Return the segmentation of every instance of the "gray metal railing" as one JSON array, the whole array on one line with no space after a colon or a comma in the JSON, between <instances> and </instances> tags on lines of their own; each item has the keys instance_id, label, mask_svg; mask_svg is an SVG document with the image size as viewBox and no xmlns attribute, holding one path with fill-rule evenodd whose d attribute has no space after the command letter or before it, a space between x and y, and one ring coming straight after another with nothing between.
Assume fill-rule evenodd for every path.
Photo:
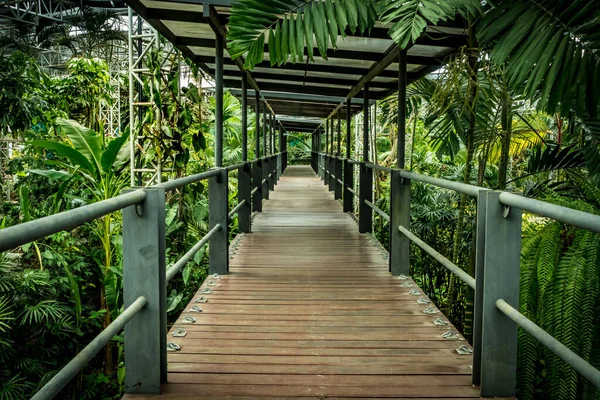
<instances>
[{"instance_id":1,"label":"gray metal railing","mask_svg":"<svg viewBox=\"0 0 600 400\"><path fill-rule=\"evenodd\" d=\"M126 393L160 393L160 383L166 380L166 285L194 256L206 244L210 244L209 270L210 274L226 274L228 270L228 227L230 218L238 214L238 231L249 233L251 228L251 212L263 210L260 205L287 166L286 151L265 157L176 179L146 188L132 190L113 198L84 206L0 230L0 251L8 250L62 231L70 229L117 211L123 211L123 249L124 311L97 336L47 383L36 394L32 399L45 400L54 398L119 331L125 328L126 338L125 343ZM165 193L205 180L209 180L209 231L168 270L165 265ZM232 210L228 211L228 175L229 171L238 171L238 203Z\"/></svg>"},{"instance_id":2,"label":"gray metal railing","mask_svg":"<svg viewBox=\"0 0 600 400\"><path fill-rule=\"evenodd\" d=\"M595 232L600 234L600 216L528 198L512 193L496 191L489 189L360 161L344 159L320 152L313 152L313 169L330 188L335 191L334 184L343 187L344 212L352 212L354 197L359 197L359 232L371 232L373 210L390 224L390 272L394 275L409 275L410 242L416 244L475 291L473 346L473 383L481 386L481 395L485 397L514 396L516 391L517 325L529 333L594 385L600 389L600 371L581 358L510 305L518 304L519 290L522 210ZM476 261L474 278L434 249L410 231L410 187L412 180L476 197L477 203ZM390 216L374 204L372 198L372 170L391 173ZM358 165L360 169L359 192L353 190L353 165ZM338 167L343 168L343 180L332 181L330 177L339 175Z\"/></svg>"}]
</instances>

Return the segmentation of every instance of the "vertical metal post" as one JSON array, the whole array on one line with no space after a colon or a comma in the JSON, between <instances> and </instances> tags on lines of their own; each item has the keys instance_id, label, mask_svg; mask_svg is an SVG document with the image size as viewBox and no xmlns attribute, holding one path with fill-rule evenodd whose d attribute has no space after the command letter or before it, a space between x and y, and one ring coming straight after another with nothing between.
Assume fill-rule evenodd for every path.
<instances>
[{"instance_id":1,"label":"vertical metal post","mask_svg":"<svg viewBox=\"0 0 600 400\"><path fill-rule=\"evenodd\" d=\"M346 102L346 157L347 159L351 159L351 99L347 99Z\"/></svg>"},{"instance_id":2,"label":"vertical metal post","mask_svg":"<svg viewBox=\"0 0 600 400\"><path fill-rule=\"evenodd\" d=\"M365 202L365 200L372 201L372 193L373 171L369 168L367 168L366 163L369 159L369 154L368 150L369 146L369 85L365 84L363 92L364 92L363 114L363 160L360 165L359 176L359 232L362 233L372 232L372 210Z\"/></svg>"},{"instance_id":3,"label":"vertical metal post","mask_svg":"<svg viewBox=\"0 0 600 400\"><path fill-rule=\"evenodd\" d=\"M263 100L263 125L262 129L263 145L262 173L262 194L264 199L269 199L269 164L267 148L267 136L266 138L267 130L266 104Z\"/></svg>"},{"instance_id":4,"label":"vertical metal post","mask_svg":"<svg viewBox=\"0 0 600 400\"><path fill-rule=\"evenodd\" d=\"M407 50L402 50L399 55L398 86L398 122L397 163L397 167L401 169L405 169L406 121L406 99L407 77Z\"/></svg>"},{"instance_id":5,"label":"vertical metal post","mask_svg":"<svg viewBox=\"0 0 600 400\"><path fill-rule=\"evenodd\" d=\"M280 125L279 128L279 145L280 159L279 172L279 176L281 176L285 169L286 165L286 154L287 156L286 148L286 144L284 140L284 129L282 125Z\"/></svg>"},{"instance_id":6,"label":"vertical metal post","mask_svg":"<svg viewBox=\"0 0 600 400\"><path fill-rule=\"evenodd\" d=\"M247 162L245 162L243 167L238 170L238 201L240 202L245 201L244 205L238 210L238 232L249 233L251 232L251 185L251 165Z\"/></svg>"},{"instance_id":7,"label":"vertical metal post","mask_svg":"<svg viewBox=\"0 0 600 400\"><path fill-rule=\"evenodd\" d=\"M247 112L247 77L245 72L242 72L242 86L241 107L242 111L241 120L242 146L242 161L248 161L248 134L247 127L248 123L247 118L248 113Z\"/></svg>"},{"instance_id":8,"label":"vertical metal post","mask_svg":"<svg viewBox=\"0 0 600 400\"><path fill-rule=\"evenodd\" d=\"M368 163L369 157L369 97L369 87L368 83L364 85L363 111L363 161Z\"/></svg>"},{"instance_id":9,"label":"vertical metal post","mask_svg":"<svg viewBox=\"0 0 600 400\"><path fill-rule=\"evenodd\" d=\"M287 137L285 128L281 125L282 132L281 135L283 154L283 163L282 172L283 172L287 169L288 163L287 141Z\"/></svg>"},{"instance_id":10,"label":"vertical metal post","mask_svg":"<svg viewBox=\"0 0 600 400\"><path fill-rule=\"evenodd\" d=\"M125 325L125 393L152 394L159 394L161 382L166 382L167 373L166 344L166 281L165 236L165 192L162 187L146 188L146 198L142 204L127 207L122 211L123 225L123 264L124 306L128 307L140 296L146 296L147 305L131 320Z\"/></svg>"},{"instance_id":11,"label":"vertical metal post","mask_svg":"<svg viewBox=\"0 0 600 400\"><path fill-rule=\"evenodd\" d=\"M334 184L335 192L334 190L334 195L335 199L342 199L343 191L343 184L339 182L342 181L343 183L343 160L339 156L335 161L335 176L336 176Z\"/></svg>"},{"instance_id":12,"label":"vertical metal post","mask_svg":"<svg viewBox=\"0 0 600 400\"><path fill-rule=\"evenodd\" d=\"M252 201L253 211L258 212L262 212L262 167L261 160L257 160L257 162L253 164L252 169L252 182L253 190L257 189L252 197Z\"/></svg>"},{"instance_id":13,"label":"vertical metal post","mask_svg":"<svg viewBox=\"0 0 600 400\"><path fill-rule=\"evenodd\" d=\"M343 191L343 185L339 182L343 180L342 173L342 163L341 140L341 115L339 110L337 113L337 157L338 157L335 161L335 174L336 178L334 184L335 191L334 193L335 199L342 199Z\"/></svg>"},{"instance_id":14,"label":"vertical metal post","mask_svg":"<svg viewBox=\"0 0 600 400\"><path fill-rule=\"evenodd\" d=\"M260 96L260 92L256 91L255 94L255 133L254 131L255 139L255 159L258 161L252 165L252 182L253 190L257 189L252 197L253 212L262 212L262 200L263 196L262 191L262 165L260 147Z\"/></svg>"},{"instance_id":15,"label":"vertical metal post","mask_svg":"<svg viewBox=\"0 0 600 400\"><path fill-rule=\"evenodd\" d=\"M353 212L353 206L354 198L353 194L348 191L347 188L353 189L354 183L354 177L353 164L349 163L349 159L345 159L343 167L344 171L344 175L343 202L343 212Z\"/></svg>"},{"instance_id":16,"label":"vertical metal post","mask_svg":"<svg viewBox=\"0 0 600 400\"><path fill-rule=\"evenodd\" d=\"M269 132L270 148L269 169L270 178L269 179L269 189L274 190L276 179L275 149L275 144L274 137L275 139L274 128L274 115L269 112Z\"/></svg>"},{"instance_id":17,"label":"vertical metal post","mask_svg":"<svg viewBox=\"0 0 600 400\"><path fill-rule=\"evenodd\" d=\"M318 146L318 164L319 176L321 179L321 181L324 181L323 161L322 140L322 138L323 134L321 126L320 128L319 126L317 134Z\"/></svg>"},{"instance_id":18,"label":"vertical metal post","mask_svg":"<svg viewBox=\"0 0 600 400\"><path fill-rule=\"evenodd\" d=\"M373 170L367 167L365 162L363 160L360 164L359 177L359 232L362 233L372 232L372 209L365 202L365 200L372 201Z\"/></svg>"},{"instance_id":19,"label":"vertical metal post","mask_svg":"<svg viewBox=\"0 0 600 400\"><path fill-rule=\"evenodd\" d=\"M219 223L220 229L211 238L209 242L209 274L215 273L223 275L228 273L229 252L228 251L228 171L224 168L219 168L220 175L209 178L209 229L213 228Z\"/></svg>"},{"instance_id":20,"label":"vertical metal post","mask_svg":"<svg viewBox=\"0 0 600 400\"><path fill-rule=\"evenodd\" d=\"M516 392L516 374L518 326L500 311L496 308L496 301L501 298L514 307L518 309L519 297L519 287L522 211L514 207L508 208L501 204L499 200L500 191L487 191L486 195L485 252L485 269L483 275L483 307L481 369L481 397L513 397Z\"/></svg>"},{"instance_id":21,"label":"vertical metal post","mask_svg":"<svg viewBox=\"0 0 600 400\"><path fill-rule=\"evenodd\" d=\"M411 184L410 180L400 176L400 171L396 170L392 170L391 175L390 222L389 226L390 232L389 236L390 244L389 242L390 254L389 259L390 271L394 277L403 274L408 276L410 264L409 260L410 248L410 240L398 230L399 225L410 230L410 190Z\"/></svg>"},{"instance_id":22,"label":"vertical metal post","mask_svg":"<svg viewBox=\"0 0 600 400\"><path fill-rule=\"evenodd\" d=\"M344 172L343 203L343 208L344 212L353 212L354 195L348 191L347 188L353 188L354 184L354 174L353 165L349 161L351 158L351 99L347 99L346 102L346 159L343 166Z\"/></svg>"},{"instance_id":23,"label":"vertical metal post","mask_svg":"<svg viewBox=\"0 0 600 400\"><path fill-rule=\"evenodd\" d=\"M334 120L332 117L330 120L330 130L331 156L329 160L329 168L330 172L329 181L329 190L335 192L335 182L336 176L335 178L336 169L335 165L336 161L335 155L334 126Z\"/></svg>"},{"instance_id":24,"label":"vertical metal post","mask_svg":"<svg viewBox=\"0 0 600 400\"><path fill-rule=\"evenodd\" d=\"M222 159L223 155L223 56L224 40L222 35L216 33L215 62L215 167L223 167Z\"/></svg>"},{"instance_id":25,"label":"vertical metal post","mask_svg":"<svg viewBox=\"0 0 600 400\"><path fill-rule=\"evenodd\" d=\"M339 110L337 113L337 156L340 157L342 156L341 145L341 115Z\"/></svg>"},{"instance_id":26,"label":"vertical metal post","mask_svg":"<svg viewBox=\"0 0 600 400\"><path fill-rule=\"evenodd\" d=\"M482 324L483 302L483 294L485 251L485 234L486 212L486 190L479 190L477 197L476 222L476 250L475 273L476 284L474 310L473 339L473 364L472 383L475 385L480 385L481 379L481 360Z\"/></svg>"},{"instance_id":27,"label":"vertical metal post","mask_svg":"<svg viewBox=\"0 0 600 400\"><path fill-rule=\"evenodd\" d=\"M324 175L323 179L326 186L329 182L329 126L327 118L325 121L325 145L323 163L324 171Z\"/></svg>"},{"instance_id":28,"label":"vertical metal post","mask_svg":"<svg viewBox=\"0 0 600 400\"><path fill-rule=\"evenodd\" d=\"M260 102L260 92L256 91L255 94L255 133L254 131L255 137L255 157L257 160L260 159Z\"/></svg>"},{"instance_id":29,"label":"vertical metal post","mask_svg":"<svg viewBox=\"0 0 600 400\"><path fill-rule=\"evenodd\" d=\"M268 153L267 148L267 143L266 132L267 126L266 109L266 105L263 100L263 124L262 128L263 150L263 157L267 157Z\"/></svg>"}]
</instances>

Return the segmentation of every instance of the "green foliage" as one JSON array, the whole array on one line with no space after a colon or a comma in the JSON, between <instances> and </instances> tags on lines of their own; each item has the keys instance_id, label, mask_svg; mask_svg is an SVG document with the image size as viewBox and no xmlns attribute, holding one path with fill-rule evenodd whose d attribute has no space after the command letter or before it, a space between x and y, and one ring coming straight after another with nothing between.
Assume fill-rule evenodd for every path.
<instances>
[{"instance_id":1,"label":"green foliage","mask_svg":"<svg viewBox=\"0 0 600 400\"><path fill-rule=\"evenodd\" d=\"M492 2L479 27L478 36L481 42L492 47L490 55L493 62L501 65L506 63L506 71L511 85L518 88L530 98L539 98L538 107L552 114L559 112L566 117L570 115L570 111L573 107L580 116L596 116L599 104L599 97L597 89L600 85L600 77L598 73L600 37L597 33L600 26L597 1L591 0L575 0L567 3L550 0L500 0Z\"/></svg>"},{"instance_id":2,"label":"green foliage","mask_svg":"<svg viewBox=\"0 0 600 400\"><path fill-rule=\"evenodd\" d=\"M532 223L528 225L522 249L520 311L569 348L596 367L600 366L600 341L597 335L598 311L600 304L600 235L566 226L558 222ZM598 398L600 392L582 378L570 367L524 331L519 331L519 375L519 399L532 399L542 397L555 399ZM595 214L598 210L580 201L567 201L554 195L547 200Z\"/></svg>"},{"instance_id":3,"label":"green foliage","mask_svg":"<svg viewBox=\"0 0 600 400\"><path fill-rule=\"evenodd\" d=\"M306 1L294 0L243 0L233 4L230 20L228 36L228 51L234 59L246 54L245 69L253 69L255 65L263 61L265 40L268 33L269 57L271 65L281 65L289 61L293 63L304 61L305 48L309 59L313 61L313 36L321 57L327 60L327 50L330 43L335 49L338 35L346 36L346 30L364 32L374 26L376 19L375 11L371 1L345 0Z\"/></svg>"},{"instance_id":4,"label":"green foliage","mask_svg":"<svg viewBox=\"0 0 600 400\"><path fill-rule=\"evenodd\" d=\"M0 82L2 86L0 93L0 108L2 112L0 116L0 134L6 135L10 132L15 136L37 122L42 115L43 108L47 106L45 88L50 79L42 72L35 61L19 51L15 51L9 56L0 56Z\"/></svg>"},{"instance_id":5,"label":"green foliage","mask_svg":"<svg viewBox=\"0 0 600 400\"><path fill-rule=\"evenodd\" d=\"M421 36L428 24L435 24L442 20L453 19L457 13L464 15L480 13L480 3L474 0L463 1L453 0L438 1L358 0L327 0L323 1L307 0L271 0L267 1L251 0L241 0L233 4L229 25L228 40L228 49L233 59L246 55L245 69L253 69L255 65L263 61L264 55L264 44L268 33L268 50L271 66L283 64L287 62L303 62L306 49L308 60L313 61L313 42L316 41L317 48L322 58L327 59L329 45L336 50L338 37L346 38L346 31L364 33L374 27L377 20L391 24L389 35L400 47L404 48Z\"/></svg>"},{"instance_id":6,"label":"green foliage","mask_svg":"<svg viewBox=\"0 0 600 400\"><path fill-rule=\"evenodd\" d=\"M471 0L447 0L443 1L431 0L375 0L374 4L379 16L381 22L391 24L389 34L392 40L397 43L400 48L406 48L409 43L414 43L417 38L423 33L428 25L435 25L442 21L454 19L457 13L467 16L469 14L476 15L480 13L480 2Z\"/></svg>"}]
</instances>

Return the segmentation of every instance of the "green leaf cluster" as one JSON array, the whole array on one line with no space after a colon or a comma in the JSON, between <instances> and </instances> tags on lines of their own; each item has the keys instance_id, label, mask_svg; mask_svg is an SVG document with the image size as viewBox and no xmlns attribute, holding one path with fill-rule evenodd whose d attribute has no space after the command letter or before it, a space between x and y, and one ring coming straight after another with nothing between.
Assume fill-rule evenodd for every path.
<instances>
[{"instance_id":1,"label":"green leaf cluster","mask_svg":"<svg viewBox=\"0 0 600 400\"><path fill-rule=\"evenodd\" d=\"M326 0L322 1L278 0L243 0L233 5L230 19L228 36L228 51L234 59L246 54L245 69L252 69L264 59L264 45L268 34L268 52L271 66L304 61L306 55L310 61L314 61L314 45L323 59L327 59L329 45L336 49L338 36L346 37L346 30L363 33L373 27L377 19L375 9L371 0Z\"/></svg>"},{"instance_id":2,"label":"green leaf cluster","mask_svg":"<svg viewBox=\"0 0 600 400\"><path fill-rule=\"evenodd\" d=\"M591 232L566 226L561 223L553 221L542 225L535 223L527 229L522 249L520 304L521 312L574 352L598 368L600 364L600 337L596 334L600 316L598 312L600 305L600 236ZM553 353L521 329L519 333L518 384L520 399L548 398L564 400L571 399L599 399L600 392ZM580 201L567 201L563 198L555 197L549 200L588 212L596 211L591 207Z\"/></svg>"},{"instance_id":3,"label":"green leaf cluster","mask_svg":"<svg viewBox=\"0 0 600 400\"><path fill-rule=\"evenodd\" d=\"M558 112L567 117L574 108L578 115L596 117L600 99L598 88L600 84L600 21L597 2L588 0L575 0L567 2L551 0L495 0L479 26L478 37L482 44L491 47L491 58L493 62L506 65L506 72L511 85L519 87L529 98L539 98L538 107L551 114Z\"/></svg>"}]
</instances>

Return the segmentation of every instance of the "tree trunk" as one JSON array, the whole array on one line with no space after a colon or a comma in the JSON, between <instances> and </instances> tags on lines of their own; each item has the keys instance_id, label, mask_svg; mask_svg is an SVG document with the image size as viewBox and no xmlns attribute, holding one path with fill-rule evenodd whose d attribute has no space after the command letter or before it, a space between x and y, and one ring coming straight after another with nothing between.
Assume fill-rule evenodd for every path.
<instances>
[{"instance_id":1,"label":"tree trunk","mask_svg":"<svg viewBox=\"0 0 600 400\"><path fill-rule=\"evenodd\" d=\"M503 85L502 91L501 108L501 125L502 129L501 142L501 153L499 167L498 189L503 190L506 188L511 139L512 123L512 102L509 95L507 87Z\"/></svg>"}]
</instances>

